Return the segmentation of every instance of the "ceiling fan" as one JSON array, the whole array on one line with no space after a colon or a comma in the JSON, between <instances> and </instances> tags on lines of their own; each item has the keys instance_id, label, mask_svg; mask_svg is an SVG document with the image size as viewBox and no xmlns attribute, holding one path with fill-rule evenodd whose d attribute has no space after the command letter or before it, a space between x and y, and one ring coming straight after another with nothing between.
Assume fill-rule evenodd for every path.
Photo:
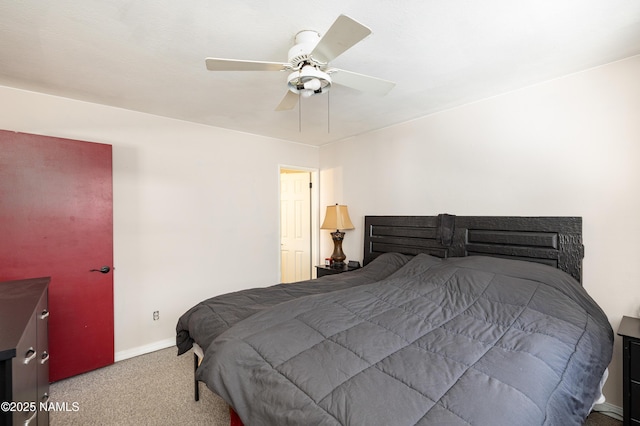
<instances>
[{"instance_id":1,"label":"ceiling fan","mask_svg":"<svg viewBox=\"0 0 640 426\"><path fill-rule=\"evenodd\" d=\"M288 62L274 62L228 59L220 58L206 58L206 68L211 71L285 71L290 72L287 79L288 91L275 111L289 110L294 108L298 102L300 96L307 97L328 92L333 83L349 87L361 91L381 95L386 94L395 86L394 82L353 72L343 70L328 66L330 62L370 34L371 30L365 26L345 15L340 15L332 25L322 37L318 32L310 30L304 30L297 33L295 37L295 45L288 51Z\"/></svg>"}]
</instances>

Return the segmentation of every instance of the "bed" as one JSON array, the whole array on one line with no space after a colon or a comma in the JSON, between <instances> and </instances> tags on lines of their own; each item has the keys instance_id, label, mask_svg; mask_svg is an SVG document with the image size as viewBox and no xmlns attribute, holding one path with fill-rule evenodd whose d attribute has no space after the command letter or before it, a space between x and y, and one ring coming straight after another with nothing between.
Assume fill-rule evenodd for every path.
<instances>
[{"instance_id":1,"label":"bed","mask_svg":"<svg viewBox=\"0 0 640 426\"><path fill-rule=\"evenodd\" d=\"M611 358L614 336L605 314L581 286L583 249L580 217L484 217L443 215L431 216L365 216L364 267L359 270L294 284L285 284L217 296L197 304L178 320L176 341L180 355L195 345L203 350L195 378L226 400L246 425L514 425L581 425L600 395L602 380Z\"/></svg>"}]
</instances>

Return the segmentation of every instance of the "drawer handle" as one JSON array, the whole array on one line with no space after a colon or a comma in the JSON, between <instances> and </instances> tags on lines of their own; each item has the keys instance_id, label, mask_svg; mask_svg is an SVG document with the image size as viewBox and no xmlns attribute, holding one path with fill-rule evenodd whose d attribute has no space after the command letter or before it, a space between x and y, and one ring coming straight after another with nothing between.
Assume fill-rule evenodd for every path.
<instances>
[{"instance_id":1,"label":"drawer handle","mask_svg":"<svg viewBox=\"0 0 640 426\"><path fill-rule=\"evenodd\" d=\"M28 364L31 361L36 357L36 351L32 348L30 348L26 353L25 355L24 364Z\"/></svg>"},{"instance_id":2,"label":"drawer handle","mask_svg":"<svg viewBox=\"0 0 640 426\"><path fill-rule=\"evenodd\" d=\"M49 315L50 314L48 310L46 309L42 311L40 315L40 319L46 319Z\"/></svg>"},{"instance_id":3,"label":"drawer handle","mask_svg":"<svg viewBox=\"0 0 640 426\"><path fill-rule=\"evenodd\" d=\"M42 354L40 362L41 364L45 364L48 360L49 359L49 355L48 352L44 351Z\"/></svg>"},{"instance_id":4,"label":"drawer handle","mask_svg":"<svg viewBox=\"0 0 640 426\"><path fill-rule=\"evenodd\" d=\"M24 425L24 426L28 426L31 422L31 421L35 419L38 413L38 412L36 409L31 416L29 418L25 420Z\"/></svg>"}]
</instances>

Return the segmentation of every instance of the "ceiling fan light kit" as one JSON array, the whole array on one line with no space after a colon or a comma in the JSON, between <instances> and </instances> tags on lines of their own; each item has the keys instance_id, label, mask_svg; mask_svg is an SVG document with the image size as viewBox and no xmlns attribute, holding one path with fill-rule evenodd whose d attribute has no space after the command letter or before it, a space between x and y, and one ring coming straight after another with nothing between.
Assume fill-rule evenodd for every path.
<instances>
[{"instance_id":1,"label":"ceiling fan light kit","mask_svg":"<svg viewBox=\"0 0 640 426\"><path fill-rule=\"evenodd\" d=\"M295 71L290 74L288 78L288 86L290 91L294 93L299 94L304 97L309 97L315 94L327 93L331 86L331 79L328 74L310 65L304 65L300 71Z\"/></svg>"},{"instance_id":2,"label":"ceiling fan light kit","mask_svg":"<svg viewBox=\"0 0 640 426\"><path fill-rule=\"evenodd\" d=\"M292 109L297 105L299 97L308 97L328 92L333 83L365 92L384 95L394 87L395 83L374 77L333 68L329 68L329 62L337 57L366 37L371 33L370 29L349 17L341 14L322 37L318 32L310 30L304 30L297 33L295 37L295 45L288 50L288 63L228 59L220 58L206 58L207 69L211 71L289 71L287 81L288 91L275 110L279 111ZM333 79L329 74L335 74Z\"/></svg>"}]
</instances>

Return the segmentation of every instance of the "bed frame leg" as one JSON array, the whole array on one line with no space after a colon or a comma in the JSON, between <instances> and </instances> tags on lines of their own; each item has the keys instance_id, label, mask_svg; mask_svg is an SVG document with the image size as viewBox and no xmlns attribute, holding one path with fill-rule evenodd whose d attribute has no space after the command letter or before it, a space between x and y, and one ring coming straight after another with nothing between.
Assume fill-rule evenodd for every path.
<instances>
[{"instance_id":1,"label":"bed frame leg","mask_svg":"<svg viewBox=\"0 0 640 426\"><path fill-rule=\"evenodd\" d=\"M195 401L199 401L199 396L200 398L199 391L199 383L197 379L196 378L196 371L198 367L198 357L194 352L194 393Z\"/></svg>"}]
</instances>

